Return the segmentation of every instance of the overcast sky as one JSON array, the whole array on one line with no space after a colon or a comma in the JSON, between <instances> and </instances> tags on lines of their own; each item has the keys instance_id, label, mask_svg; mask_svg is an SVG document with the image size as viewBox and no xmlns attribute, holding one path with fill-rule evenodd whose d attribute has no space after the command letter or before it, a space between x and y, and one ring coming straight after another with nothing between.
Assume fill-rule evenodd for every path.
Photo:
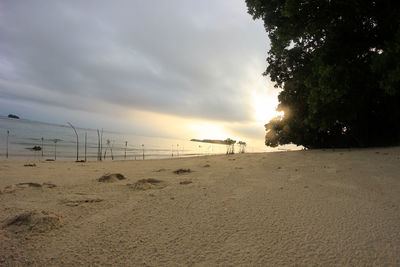
<instances>
[{"instance_id":1,"label":"overcast sky","mask_svg":"<svg viewBox=\"0 0 400 267\"><path fill-rule=\"evenodd\" d=\"M270 45L261 21L253 21L247 10L244 0L210 0L194 1L180 0L94 1L10 0L0 2L0 115L14 113L28 119L65 124L68 120L79 126L137 133L141 134L185 138L209 138L238 137L248 140L262 140L264 133L263 125L274 115L277 91L267 79L261 76L266 67L265 57Z\"/></svg>"}]
</instances>

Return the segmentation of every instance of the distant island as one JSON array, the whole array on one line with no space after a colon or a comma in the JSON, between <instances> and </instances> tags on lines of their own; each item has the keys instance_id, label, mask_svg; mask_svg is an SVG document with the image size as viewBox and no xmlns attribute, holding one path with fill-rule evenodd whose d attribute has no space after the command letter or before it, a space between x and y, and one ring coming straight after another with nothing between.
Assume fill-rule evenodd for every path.
<instances>
[{"instance_id":1,"label":"distant island","mask_svg":"<svg viewBox=\"0 0 400 267\"><path fill-rule=\"evenodd\" d=\"M20 117L16 115L12 114L10 114L9 113L8 118L19 119L20 119Z\"/></svg>"},{"instance_id":2,"label":"distant island","mask_svg":"<svg viewBox=\"0 0 400 267\"><path fill-rule=\"evenodd\" d=\"M199 140L201 139L192 139L189 141L198 142L208 143L219 144L224 144L224 145L228 144L226 140L219 140L205 139Z\"/></svg>"},{"instance_id":3,"label":"distant island","mask_svg":"<svg viewBox=\"0 0 400 267\"><path fill-rule=\"evenodd\" d=\"M227 140L222 140L204 139L203 140L197 139L192 139L189 141L197 142L210 143L214 144L218 144L227 145L227 154L234 154L235 152L235 144L239 145L239 153L245 153L245 149L247 145L247 143L243 141L241 141L237 142L237 141L230 138L225 139Z\"/></svg>"}]
</instances>

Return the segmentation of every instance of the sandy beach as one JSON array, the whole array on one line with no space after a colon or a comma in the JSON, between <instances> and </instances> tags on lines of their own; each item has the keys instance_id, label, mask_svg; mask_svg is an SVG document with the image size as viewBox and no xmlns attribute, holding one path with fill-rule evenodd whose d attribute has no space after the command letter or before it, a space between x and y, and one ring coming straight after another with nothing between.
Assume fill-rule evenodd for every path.
<instances>
[{"instance_id":1,"label":"sandy beach","mask_svg":"<svg viewBox=\"0 0 400 267\"><path fill-rule=\"evenodd\" d=\"M0 266L251 266L400 266L400 147L354 150L323 150L210 156L190 158L137 161L113 161L78 163L72 162L14 161L0 160Z\"/></svg>"}]
</instances>

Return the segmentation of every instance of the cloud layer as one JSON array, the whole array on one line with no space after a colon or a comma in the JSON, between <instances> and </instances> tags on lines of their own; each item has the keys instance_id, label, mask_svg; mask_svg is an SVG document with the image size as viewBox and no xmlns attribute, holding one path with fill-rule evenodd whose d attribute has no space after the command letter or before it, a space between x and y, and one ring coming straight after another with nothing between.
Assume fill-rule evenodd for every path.
<instances>
[{"instance_id":1,"label":"cloud layer","mask_svg":"<svg viewBox=\"0 0 400 267\"><path fill-rule=\"evenodd\" d=\"M54 106L68 110L97 113L104 112L103 106L108 105L107 113L112 115L115 108L117 117L122 109L131 109L204 120L239 122L248 123L253 120L252 90L259 90L259 77L264 68L268 41L261 22L254 22L247 13L244 1L183 1L108 1L104 0L92 1L16 1L2 1L0 8L0 98L9 102L24 102L48 109Z\"/></svg>"}]
</instances>

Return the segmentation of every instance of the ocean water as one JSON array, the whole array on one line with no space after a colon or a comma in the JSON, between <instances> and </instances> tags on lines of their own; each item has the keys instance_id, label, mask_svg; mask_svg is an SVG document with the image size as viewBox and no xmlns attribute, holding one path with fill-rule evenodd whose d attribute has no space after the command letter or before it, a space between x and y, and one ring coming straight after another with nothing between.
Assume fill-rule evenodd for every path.
<instances>
[{"instance_id":1,"label":"ocean water","mask_svg":"<svg viewBox=\"0 0 400 267\"><path fill-rule=\"evenodd\" d=\"M59 125L32 121L20 119L12 119L0 116L0 157L5 159L7 151L7 131L9 131L8 140L8 158L14 159L18 158L44 160L48 159L65 160L76 160L76 150L77 146L75 133L71 127L67 125ZM111 160L111 147L114 159L120 160L125 158L131 160L138 160L160 158L182 157L208 155L215 154L225 154L227 149L225 145L194 142L187 140L142 136L126 133L120 133L108 131L104 128L102 142L102 155L106 154L106 160ZM79 140L79 160L85 160L85 135L87 135L86 149L86 154L87 160L97 160L98 148L98 135L96 129L92 129L76 128ZM43 148L42 151L36 151L32 149L35 145Z\"/></svg>"}]
</instances>

